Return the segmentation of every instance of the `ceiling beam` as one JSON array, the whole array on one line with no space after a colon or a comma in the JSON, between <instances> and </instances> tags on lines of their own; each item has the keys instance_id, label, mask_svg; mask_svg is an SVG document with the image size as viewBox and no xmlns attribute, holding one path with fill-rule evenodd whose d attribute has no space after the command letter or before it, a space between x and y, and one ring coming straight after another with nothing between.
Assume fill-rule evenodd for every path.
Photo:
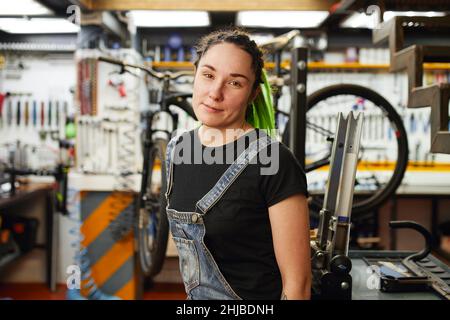
<instances>
[{"instance_id":1,"label":"ceiling beam","mask_svg":"<svg viewBox=\"0 0 450 320\"><path fill-rule=\"evenodd\" d=\"M344 19L354 12L356 8L361 9L363 5L361 0L342 0L334 5L333 5L327 18L321 23L320 28L332 28L339 27L340 22L344 20Z\"/></svg>"},{"instance_id":2,"label":"ceiling beam","mask_svg":"<svg viewBox=\"0 0 450 320\"><path fill-rule=\"evenodd\" d=\"M329 10L332 5L339 1L335 0L246 0L223 0L219 1L201 0L80 0L83 6L91 10L194 10L217 11L230 11L253 10Z\"/></svg>"}]
</instances>

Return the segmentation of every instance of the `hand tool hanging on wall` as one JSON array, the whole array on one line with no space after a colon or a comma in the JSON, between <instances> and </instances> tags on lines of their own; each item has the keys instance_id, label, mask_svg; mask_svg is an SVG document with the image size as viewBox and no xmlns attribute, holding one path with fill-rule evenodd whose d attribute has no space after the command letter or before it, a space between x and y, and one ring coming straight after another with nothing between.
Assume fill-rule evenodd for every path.
<instances>
[{"instance_id":1,"label":"hand tool hanging on wall","mask_svg":"<svg viewBox=\"0 0 450 320\"><path fill-rule=\"evenodd\" d=\"M25 104L25 115L24 113L25 119L25 126L28 127L29 121L29 101L26 101Z\"/></svg>"},{"instance_id":2,"label":"hand tool hanging on wall","mask_svg":"<svg viewBox=\"0 0 450 320\"><path fill-rule=\"evenodd\" d=\"M77 121L77 127L76 132L77 130L76 141L76 146L77 160L77 164L80 168L83 160L83 147L82 142L83 144L83 140L82 135L83 137L82 119L78 118Z\"/></svg>"},{"instance_id":3,"label":"hand tool hanging on wall","mask_svg":"<svg viewBox=\"0 0 450 320\"><path fill-rule=\"evenodd\" d=\"M91 115L97 115L97 66L98 62L97 59L90 58L91 66L91 78L90 76L91 82L91 91L90 89L91 94L90 99L91 97L91 102L92 110Z\"/></svg>"},{"instance_id":4,"label":"hand tool hanging on wall","mask_svg":"<svg viewBox=\"0 0 450 320\"><path fill-rule=\"evenodd\" d=\"M69 117L68 110L68 102L66 101L64 101L63 110L63 124L67 124L66 123Z\"/></svg>"},{"instance_id":5,"label":"hand tool hanging on wall","mask_svg":"<svg viewBox=\"0 0 450 320\"><path fill-rule=\"evenodd\" d=\"M51 128L52 118L52 104L51 99L48 103L48 125L49 129Z\"/></svg>"},{"instance_id":6,"label":"hand tool hanging on wall","mask_svg":"<svg viewBox=\"0 0 450 320\"><path fill-rule=\"evenodd\" d=\"M0 105L0 129L4 128L3 127L3 107L4 106Z\"/></svg>"},{"instance_id":7,"label":"hand tool hanging on wall","mask_svg":"<svg viewBox=\"0 0 450 320\"><path fill-rule=\"evenodd\" d=\"M97 156L98 152L98 149L95 142L98 137L97 129L99 125L99 121L95 120L91 122L91 133L89 141L91 146L91 153L93 161L93 166L95 172L98 168L98 160L99 160Z\"/></svg>"},{"instance_id":8,"label":"hand tool hanging on wall","mask_svg":"<svg viewBox=\"0 0 450 320\"><path fill-rule=\"evenodd\" d=\"M77 62L77 84L76 82L77 88L75 92L76 94L76 98L78 102L78 114L82 115L83 108L82 93L82 65L81 67L82 62L81 60Z\"/></svg>"},{"instance_id":9,"label":"hand tool hanging on wall","mask_svg":"<svg viewBox=\"0 0 450 320\"><path fill-rule=\"evenodd\" d=\"M409 121L410 123L410 133L414 134L416 131L416 122L414 113L411 113Z\"/></svg>"},{"instance_id":10,"label":"hand tool hanging on wall","mask_svg":"<svg viewBox=\"0 0 450 320\"><path fill-rule=\"evenodd\" d=\"M59 129L60 119L60 112L59 108L60 108L59 102L57 99L55 107L56 109L56 119L55 123L58 130Z\"/></svg>"},{"instance_id":11,"label":"hand tool hanging on wall","mask_svg":"<svg viewBox=\"0 0 450 320\"><path fill-rule=\"evenodd\" d=\"M90 156L90 147L89 140L90 142L89 129L89 122L86 118L85 121L83 123L84 133L83 138L84 138L83 142L84 146L83 145L84 152L84 156L85 158L89 158Z\"/></svg>"},{"instance_id":12,"label":"hand tool hanging on wall","mask_svg":"<svg viewBox=\"0 0 450 320\"><path fill-rule=\"evenodd\" d=\"M79 85L79 91L80 111L80 115L84 115L86 112L86 88L85 83L86 83L85 79L85 75L86 71L85 68L85 63L84 59L79 62L79 74L80 78Z\"/></svg>"},{"instance_id":13,"label":"hand tool hanging on wall","mask_svg":"<svg viewBox=\"0 0 450 320\"><path fill-rule=\"evenodd\" d=\"M117 76L116 77L112 77L112 78L108 80L108 85L116 89L120 97L123 98L127 96L126 91L125 85L123 80Z\"/></svg>"},{"instance_id":14,"label":"hand tool hanging on wall","mask_svg":"<svg viewBox=\"0 0 450 320\"><path fill-rule=\"evenodd\" d=\"M40 116L41 123L40 121L41 127L42 128L44 128L45 122L44 124L45 112L45 103L43 100L41 103Z\"/></svg>"},{"instance_id":15,"label":"hand tool hanging on wall","mask_svg":"<svg viewBox=\"0 0 450 320\"><path fill-rule=\"evenodd\" d=\"M12 101L10 100L8 101L7 116L6 114L7 118L7 125L10 126L12 125L13 110L12 105Z\"/></svg>"},{"instance_id":16,"label":"hand tool hanging on wall","mask_svg":"<svg viewBox=\"0 0 450 320\"><path fill-rule=\"evenodd\" d=\"M5 102L10 94L8 93L10 92L5 92L7 93L0 93L0 128L3 127L3 112L4 108L3 107L5 104Z\"/></svg>"},{"instance_id":17,"label":"hand tool hanging on wall","mask_svg":"<svg viewBox=\"0 0 450 320\"><path fill-rule=\"evenodd\" d=\"M112 151L113 137L113 130L111 129L107 129L108 139L108 168L112 169L111 168L113 167L113 158L112 154L113 150Z\"/></svg>"},{"instance_id":18,"label":"hand tool hanging on wall","mask_svg":"<svg viewBox=\"0 0 450 320\"><path fill-rule=\"evenodd\" d=\"M79 149L80 158L79 159L81 165L84 162L85 156L86 151L84 150L86 149L85 142L85 134L84 119L79 119L78 124L78 130L79 136L78 134L79 142L77 145L77 146Z\"/></svg>"},{"instance_id":19,"label":"hand tool hanging on wall","mask_svg":"<svg viewBox=\"0 0 450 320\"><path fill-rule=\"evenodd\" d=\"M94 119L90 118L86 124L86 133L87 131L86 140L86 144L88 151L88 156L90 159L93 164L93 161L92 161L94 157L95 147L92 140L95 135L94 126Z\"/></svg>"},{"instance_id":20,"label":"hand tool hanging on wall","mask_svg":"<svg viewBox=\"0 0 450 320\"><path fill-rule=\"evenodd\" d=\"M91 82L90 67L89 60L85 60L85 73L84 86L85 92L84 90L85 98L85 113L86 115L91 114L91 100L90 98L92 93L91 92Z\"/></svg>"},{"instance_id":21,"label":"hand tool hanging on wall","mask_svg":"<svg viewBox=\"0 0 450 320\"><path fill-rule=\"evenodd\" d=\"M21 106L20 99L17 103L17 108L16 113L17 111L16 116L17 116L16 121L16 125L18 126L20 125L21 111Z\"/></svg>"},{"instance_id":22,"label":"hand tool hanging on wall","mask_svg":"<svg viewBox=\"0 0 450 320\"><path fill-rule=\"evenodd\" d=\"M80 108L80 115L96 115L97 113L96 91L97 85L97 60L92 58L86 58L79 61L78 66L78 88Z\"/></svg>"},{"instance_id":23,"label":"hand tool hanging on wall","mask_svg":"<svg viewBox=\"0 0 450 320\"><path fill-rule=\"evenodd\" d=\"M419 165L418 164L418 162L420 158L420 153L421 145L420 141L418 141L415 146L415 154L414 158L415 162L415 166Z\"/></svg>"},{"instance_id":24,"label":"hand tool hanging on wall","mask_svg":"<svg viewBox=\"0 0 450 320\"><path fill-rule=\"evenodd\" d=\"M35 100L33 100L33 109L32 113L33 121L33 126L36 127L37 125L37 101Z\"/></svg>"}]
</instances>

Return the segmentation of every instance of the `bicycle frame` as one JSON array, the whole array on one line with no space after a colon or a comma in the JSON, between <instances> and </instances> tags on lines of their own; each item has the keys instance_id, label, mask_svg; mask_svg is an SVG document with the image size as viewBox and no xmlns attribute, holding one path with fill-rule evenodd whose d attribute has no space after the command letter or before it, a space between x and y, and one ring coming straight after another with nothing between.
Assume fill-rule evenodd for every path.
<instances>
[{"instance_id":1,"label":"bicycle frame","mask_svg":"<svg viewBox=\"0 0 450 320\"><path fill-rule=\"evenodd\" d=\"M128 72L134 74L126 68L132 68L144 71L147 74L163 82L159 104L159 110L152 112L147 112L144 116L146 123L146 129L143 144L144 148L143 153L144 156L142 170L142 179L140 193L141 204L139 209L143 209L145 198L145 189L147 185L148 175L148 169L147 165L150 157L150 152L153 146L153 142L155 138L161 138L169 140L172 132L177 126L178 118L169 108L168 100L179 98L184 99L190 95L185 93L169 95L169 91L170 81L178 78L184 76L192 75L192 72L186 72L184 71L173 73L167 71L163 73L155 71L144 66L126 63L126 62L105 57L99 57L97 60L117 65L121 67L121 73ZM192 116L192 112L181 104L179 106L187 113Z\"/></svg>"},{"instance_id":2,"label":"bicycle frame","mask_svg":"<svg viewBox=\"0 0 450 320\"><path fill-rule=\"evenodd\" d=\"M164 224L165 209L161 203L156 208L154 202L159 200L154 198L155 194L152 191L152 176L154 161L158 156L161 161L161 180L164 179L164 159L165 146L171 138L172 132L178 127L178 114L169 109L170 105L176 105L195 119L195 115L186 99L193 95L188 93L170 93L170 81L183 76L192 75L192 72L157 72L149 68L139 65L134 65L101 56L98 60L114 64L121 67L120 73L129 72L136 76L138 76L127 69L132 68L138 69L163 82L158 103L159 107L156 111L146 111L142 116L146 125L143 137L143 151L142 176L138 200L138 207L136 213L136 240L138 244L141 270L145 276L154 276L161 270L161 257L165 255L166 245L164 239L167 235L168 229ZM158 192L160 197L164 191L162 190ZM160 183L164 186L164 180Z\"/></svg>"},{"instance_id":3,"label":"bicycle frame","mask_svg":"<svg viewBox=\"0 0 450 320\"><path fill-rule=\"evenodd\" d=\"M307 74L307 68L308 48L304 47L296 47L291 50L292 55L291 59L289 83L291 96L290 126L284 130L289 130L290 137L288 146L303 167L305 167L305 149L306 127L306 106L307 98L306 94ZM294 42L294 39L300 36L300 30L294 30L279 36L259 45L260 48L273 54L275 58L275 70L278 90L284 85L286 79L280 78L281 72L281 52ZM279 113L277 105L278 105L278 91L274 98L275 102L274 105L275 107L276 119ZM305 106L305 108L301 108L298 106ZM280 85L278 80L282 80Z\"/></svg>"}]
</instances>

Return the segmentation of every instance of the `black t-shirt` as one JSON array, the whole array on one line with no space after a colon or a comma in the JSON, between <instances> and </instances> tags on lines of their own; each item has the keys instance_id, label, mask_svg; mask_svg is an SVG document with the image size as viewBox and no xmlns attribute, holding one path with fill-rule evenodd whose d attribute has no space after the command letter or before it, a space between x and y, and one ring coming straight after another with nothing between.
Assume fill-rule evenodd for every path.
<instances>
[{"instance_id":1,"label":"black t-shirt","mask_svg":"<svg viewBox=\"0 0 450 320\"><path fill-rule=\"evenodd\" d=\"M307 186L305 174L296 158L284 144L276 141L277 147L271 145L264 150L266 155L279 153L277 174L261 174L261 168L271 169L272 173L276 166L266 160L259 160L248 165L220 199L205 216L204 221L206 230L205 243L212 254L220 270L235 292L244 299L280 299L282 287L280 272L276 261L268 212L269 207L295 194L307 194ZM170 197L170 208L180 211L195 211L195 205L216 183L231 163L227 155L231 155L233 162L241 152L243 140L247 149L249 143L265 133L257 129L247 133L235 141L219 147L205 147L199 142L198 128L183 134L178 143L174 158L173 187ZM187 156L179 145L189 139L192 146L198 146L205 154L222 155L223 162L210 164L211 160L194 161L194 151L190 156L190 164L180 163L180 157Z\"/></svg>"}]
</instances>

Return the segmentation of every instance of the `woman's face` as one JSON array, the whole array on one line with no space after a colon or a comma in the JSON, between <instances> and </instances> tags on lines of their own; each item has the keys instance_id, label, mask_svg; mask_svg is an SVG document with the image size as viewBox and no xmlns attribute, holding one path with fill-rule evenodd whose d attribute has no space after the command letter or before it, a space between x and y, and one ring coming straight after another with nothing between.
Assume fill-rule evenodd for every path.
<instances>
[{"instance_id":1,"label":"woman's face","mask_svg":"<svg viewBox=\"0 0 450 320\"><path fill-rule=\"evenodd\" d=\"M192 102L194 111L198 120L203 124L207 126L219 129L234 128L241 128L245 119L246 108L248 104L254 97L252 94L252 89L255 79L254 71L251 66L252 58L248 53L235 45L230 43L220 43L209 48L199 61L194 80L193 100Z\"/></svg>"}]
</instances>

